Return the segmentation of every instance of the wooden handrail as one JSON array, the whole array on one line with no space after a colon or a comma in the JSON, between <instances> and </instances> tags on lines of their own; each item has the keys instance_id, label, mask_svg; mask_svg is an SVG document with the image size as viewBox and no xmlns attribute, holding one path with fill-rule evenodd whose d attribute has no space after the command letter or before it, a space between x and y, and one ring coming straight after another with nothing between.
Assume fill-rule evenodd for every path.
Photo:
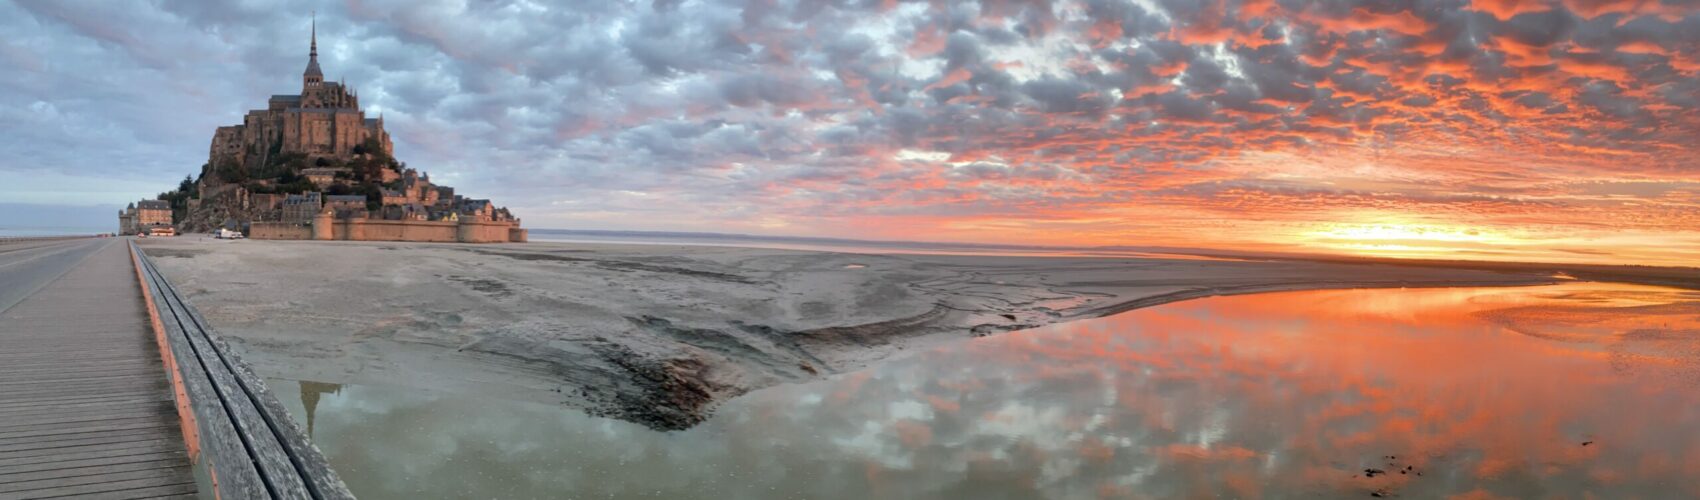
<instances>
[{"instance_id":1,"label":"wooden handrail","mask_svg":"<svg viewBox=\"0 0 1700 500\"><path fill-rule=\"evenodd\" d=\"M186 398L200 455L194 459L208 469L218 499L350 499L354 498L317 448L266 386L169 282L132 240L130 246L144 289L166 345L174 380L180 378L182 387L178 394Z\"/></svg>"}]
</instances>

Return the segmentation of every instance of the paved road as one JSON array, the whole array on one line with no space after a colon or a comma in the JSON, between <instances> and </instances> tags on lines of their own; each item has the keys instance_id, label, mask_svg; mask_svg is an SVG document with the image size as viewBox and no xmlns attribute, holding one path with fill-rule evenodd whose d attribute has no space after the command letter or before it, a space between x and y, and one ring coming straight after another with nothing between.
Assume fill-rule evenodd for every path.
<instances>
[{"instance_id":1,"label":"paved road","mask_svg":"<svg viewBox=\"0 0 1700 500\"><path fill-rule=\"evenodd\" d=\"M90 238L41 242L15 243L0 245L0 313L4 312L41 288L64 274L95 251L108 244L123 241L117 238Z\"/></svg>"}]
</instances>

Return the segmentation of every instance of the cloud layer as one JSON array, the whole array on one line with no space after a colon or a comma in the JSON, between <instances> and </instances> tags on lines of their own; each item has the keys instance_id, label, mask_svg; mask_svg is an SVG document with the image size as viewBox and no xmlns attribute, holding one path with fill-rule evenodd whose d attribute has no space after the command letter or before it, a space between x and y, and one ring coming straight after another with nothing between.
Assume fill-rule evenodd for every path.
<instances>
[{"instance_id":1,"label":"cloud layer","mask_svg":"<svg viewBox=\"0 0 1700 500\"><path fill-rule=\"evenodd\" d=\"M1395 255L1665 263L1700 259L1700 5L1673 0L1331 2L1143 0L930 2L738 1L580 2L561 9L524 2L351 1L317 5L323 68L361 91L363 102L386 117L403 159L468 192L498 198L537 227L713 230L798 235L1039 243L1176 245L1350 251ZM232 123L271 94L295 92L306 51L307 6L279 2L112 4L25 1L0 5L7 40L0 41L0 118L6 126L0 170L26 187L2 193L29 203L50 190L88 201L114 202L158 190L202 164L213 127ZM135 182L138 193L86 192L64 185L65 177Z\"/></svg>"}]
</instances>

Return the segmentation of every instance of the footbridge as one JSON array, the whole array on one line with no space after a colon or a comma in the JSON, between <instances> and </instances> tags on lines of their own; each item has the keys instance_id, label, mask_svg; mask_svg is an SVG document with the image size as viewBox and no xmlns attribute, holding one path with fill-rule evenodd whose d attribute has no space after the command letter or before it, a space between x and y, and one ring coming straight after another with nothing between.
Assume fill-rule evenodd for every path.
<instances>
[{"instance_id":1,"label":"footbridge","mask_svg":"<svg viewBox=\"0 0 1700 500\"><path fill-rule=\"evenodd\" d=\"M354 498L326 460L271 392L129 238L0 238L0 498L115 498L324 499Z\"/></svg>"}]
</instances>

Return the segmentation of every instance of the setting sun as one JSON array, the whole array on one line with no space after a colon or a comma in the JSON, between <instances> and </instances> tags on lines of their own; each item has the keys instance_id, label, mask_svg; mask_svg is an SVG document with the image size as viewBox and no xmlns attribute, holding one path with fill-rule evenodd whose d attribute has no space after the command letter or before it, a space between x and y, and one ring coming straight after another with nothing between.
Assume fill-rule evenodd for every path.
<instances>
[{"instance_id":1,"label":"setting sun","mask_svg":"<svg viewBox=\"0 0 1700 500\"><path fill-rule=\"evenodd\" d=\"M1358 223L1336 224L1320 224L1316 229L1298 236L1296 243L1309 247L1332 250L1347 254L1378 257L1457 258L1459 250L1514 249L1529 243L1504 233L1492 230L1417 223Z\"/></svg>"}]
</instances>

